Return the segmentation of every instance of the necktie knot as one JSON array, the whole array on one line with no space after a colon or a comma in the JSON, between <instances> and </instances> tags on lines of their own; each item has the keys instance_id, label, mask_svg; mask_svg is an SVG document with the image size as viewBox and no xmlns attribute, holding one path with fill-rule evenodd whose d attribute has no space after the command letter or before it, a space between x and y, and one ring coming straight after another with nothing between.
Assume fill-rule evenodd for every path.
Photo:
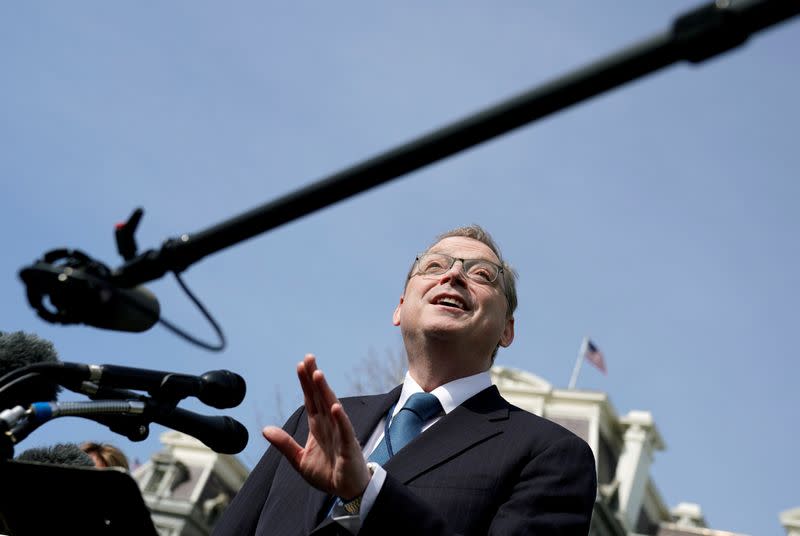
<instances>
[{"instance_id":1,"label":"necktie knot","mask_svg":"<svg viewBox=\"0 0 800 536\"><path fill-rule=\"evenodd\" d=\"M440 402L436 396L429 393L414 393L407 401L401 411L407 410L415 413L420 420L424 423L432 418L442 411L442 407Z\"/></svg>"},{"instance_id":2,"label":"necktie knot","mask_svg":"<svg viewBox=\"0 0 800 536\"><path fill-rule=\"evenodd\" d=\"M442 412L441 404L436 396L429 393L416 393L409 398L401 409L392 420L384 439L370 456L370 461L374 461L382 465L390 458L418 435L420 434L425 423Z\"/></svg>"}]
</instances>

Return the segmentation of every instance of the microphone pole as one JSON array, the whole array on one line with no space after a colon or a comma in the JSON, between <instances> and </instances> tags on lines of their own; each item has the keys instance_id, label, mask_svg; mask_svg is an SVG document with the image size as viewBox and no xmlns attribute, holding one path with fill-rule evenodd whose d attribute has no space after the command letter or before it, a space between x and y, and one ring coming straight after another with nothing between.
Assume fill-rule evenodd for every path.
<instances>
[{"instance_id":1,"label":"microphone pole","mask_svg":"<svg viewBox=\"0 0 800 536\"><path fill-rule=\"evenodd\" d=\"M669 30L494 106L462 119L207 229L169 239L158 249L151 249L137 255L133 234L143 213L138 208L128 222L117 229L117 246L126 262L114 271L77 250L54 250L18 273L26 288L29 303L46 322L67 324L82 323L106 329L139 332L148 329L159 320L160 307L152 293L136 286L159 278L172 271L181 286L211 324L220 339L219 345L211 345L195 338L163 319L164 326L186 339L207 349L218 351L225 347L225 339L219 326L181 281L179 274L192 264L211 254L435 162L679 61L698 63L741 45L752 34L800 14L800 0L717 0L679 16Z\"/></svg>"},{"instance_id":2,"label":"microphone pole","mask_svg":"<svg viewBox=\"0 0 800 536\"><path fill-rule=\"evenodd\" d=\"M207 229L167 240L159 250L149 250L123 264L112 276L112 281L123 287L130 287L160 278L169 271L179 272L206 256L433 163L630 81L644 76L678 61L697 63L741 45L751 35L800 13L800 0L748 0L742 1L718 0L679 16L668 31L643 41L557 79L413 140Z\"/></svg>"}]
</instances>

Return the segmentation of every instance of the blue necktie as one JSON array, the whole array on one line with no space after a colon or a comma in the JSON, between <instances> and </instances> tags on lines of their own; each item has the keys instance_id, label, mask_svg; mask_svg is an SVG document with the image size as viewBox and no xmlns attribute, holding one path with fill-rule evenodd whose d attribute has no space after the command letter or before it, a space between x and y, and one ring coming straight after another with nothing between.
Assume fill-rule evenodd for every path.
<instances>
[{"instance_id":1,"label":"blue necktie","mask_svg":"<svg viewBox=\"0 0 800 536\"><path fill-rule=\"evenodd\" d=\"M384 437L369 457L368 461L383 465L395 454L418 435L422 430L424 424L432 418L443 411L441 404L436 396L429 393L422 392L413 394L406 403L392 420ZM327 511L329 516L335 507L335 500ZM392 415L387 415L388 420Z\"/></svg>"},{"instance_id":2,"label":"blue necktie","mask_svg":"<svg viewBox=\"0 0 800 536\"><path fill-rule=\"evenodd\" d=\"M422 430L424 424L443 410L441 404L436 396L429 393L416 393L409 398L406 403L392 420L387 433L377 447L369 457L369 461L383 465L395 454L418 435Z\"/></svg>"}]
</instances>

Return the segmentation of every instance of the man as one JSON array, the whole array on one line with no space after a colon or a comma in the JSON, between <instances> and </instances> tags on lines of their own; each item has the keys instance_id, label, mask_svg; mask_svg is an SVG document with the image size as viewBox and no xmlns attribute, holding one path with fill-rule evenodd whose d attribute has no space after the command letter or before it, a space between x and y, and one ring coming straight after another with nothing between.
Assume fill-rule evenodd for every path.
<instances>
[{"instance_id":1,"label":"man","mask_svg":"<svg viewBox=\"0 0 800 536\"><path fill-rule=\"evenodd\" d=\"M558 425L508 404L491 384L489 371L498 348L510 345L514 339L515 276L489 235L477 225L448 231L414 261L392 320L401 330L408 357L408 372L403 385L386 394L337 400L311 354L296 367L306 402L281 429L267 426L262 434L272 444L219 522L215 534L303 535L308 534L411 535L478 534L482 535L551 534L587 535L597 487L594 460L587 443ZM412 439L401 430L414 428L419 435ZM426 409L416 409L415 401L425 399Z\"/></svg>"}]
</instances>

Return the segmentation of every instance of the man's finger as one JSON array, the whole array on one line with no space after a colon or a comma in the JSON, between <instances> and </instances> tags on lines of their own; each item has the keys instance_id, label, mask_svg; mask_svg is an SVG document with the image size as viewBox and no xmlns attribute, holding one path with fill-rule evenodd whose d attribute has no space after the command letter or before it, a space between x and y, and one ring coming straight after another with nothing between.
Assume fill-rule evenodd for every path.
<instances>
[{"instance_id":1,"label":"man's finger","mask_svg":"<svg viewBox=\"0 0 800 536\"><path fill-rule=\"evenodd\" d=\"M313 377L314 373L318 370L314 354L306 354L302 362L297 365L297 373L304 395L304 401L309 417L315 417L320 414L329 415L329 405L324 403L324 399L320 396L318 387L314 384Z\"/></svg>"},{"instance_id":2,"label":"man's finger","mask_svg":"<svg viewBox=\"0 0 800 536\"><path fill-rule=\"evenodd\" d=\"M304 397L304 404L309 417L315 416L318 412L318 406L315 401L314 392L313 394L315 388L311 380L306 371L305 362L299 362L296 369L298 377Z\"/></svg>"},{"instance_id":3,"label":"man's finger","mask_svg":"<svg viewBox=\"0 0 800 536\"><path fill-rule=\"evenodd\" d=\"M338 432L340 437L341 444L346 447L352 447L354 444L360 448L351 421L341 405L338 401L331 406L331 414L336 423Z\"/></svg>"},{"instance_id":4,"label":"man's finger","mask_svg":"<svg viewBox=\"0 0 800 536\"><path fill-rule=\"evenodd\" d=\"M325 403L324 398L320 395L318 387L314 382L313 377L318 369L314 354L306 354L303 361L298 367L298 373L306 400L306 406L311 416L319 414L327 415L329 412L329 404ZM313 408L309 408L309 403Z\"/></svg>"},{"instance_id":5,"label":"man's finger","mask_svg":"<svg viewBox=\"0 0 800 536\"><path fill-rule=\"evenodd\" d=\"M326 379L322 371L319 371L314 374L313 379L317 392L320 394L321 402L329 411L332 405L339 402L335 394L328 384Z\"/></svg>"},{"instance_id":6,"label":"man's finger","mask_svg":"<svg viewBox=\"0 0 800 536\"><path fill-rule=\"evenodd\" d=\"M304 362L306 365L306 370L310 384L310 388L313 398L313 402L316 408L317 413L327 416L330 416L330 407L332 403L328 394L322 389L320 389L320 385L314 378L318 375L323 375L322 371L317 366L315 356L308 354ZM335 402L335 394L333 398Z\"/></svg>"},{"instance_id":7,"label":"man's finger","mask_svg":"<svg viewBox=\"0 0 800 536\"><path fill-rule=\"evenodd\" d=\"M270 442L272 446L278 449L297 471L303 454L303 448L285 431L279 427L271 426L267 426L262 430L262 434L266 440Z\"/></svg>"}]
</instances>

